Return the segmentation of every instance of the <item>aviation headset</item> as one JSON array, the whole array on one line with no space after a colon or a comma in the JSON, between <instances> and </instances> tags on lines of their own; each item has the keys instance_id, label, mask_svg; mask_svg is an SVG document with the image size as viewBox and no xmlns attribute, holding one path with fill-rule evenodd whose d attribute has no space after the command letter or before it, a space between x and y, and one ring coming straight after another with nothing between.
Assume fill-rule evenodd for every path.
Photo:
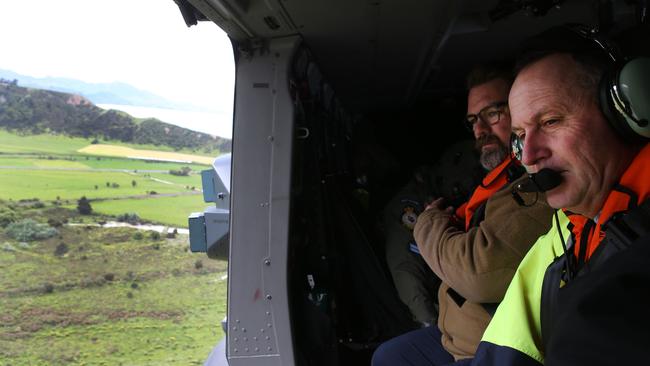
<instances>
[{"instance_id":1,"label":"aviation headset","mask_svg":"<svg viewBox=\"0 0 650 366\"><path fill-rule=\"evenodd\" d=\"M628 142L650 142L650 57L636 57L629 59L623 56L619 49L594 28L583 25L573 24L568 24L561 26L555 27L529 39L520 50L520 54L528 54L531 58L536 53L541 55L559 52L565 52L575 54L584 54L606 62L605 70L601 77L598 94L601 110L615 131ZM514 137L511 143L513 151L520 158L522 144Z\"/></svg>"},{"instance_id":2,"label":"aviation headset","mask_svg":"<svg viewBox=\"0 0 650 366\"><path fill-rule=\"evenodd\" d=\"M567 27L582 37L592 42L606 57L610 64L601 77L599 88L599 97L601 110L614 129L628 141L650 141L650 57L637 57L629 59L622 55L619 49L598 33L597 29L574 25Z\"/></svg>"}]
</instances>

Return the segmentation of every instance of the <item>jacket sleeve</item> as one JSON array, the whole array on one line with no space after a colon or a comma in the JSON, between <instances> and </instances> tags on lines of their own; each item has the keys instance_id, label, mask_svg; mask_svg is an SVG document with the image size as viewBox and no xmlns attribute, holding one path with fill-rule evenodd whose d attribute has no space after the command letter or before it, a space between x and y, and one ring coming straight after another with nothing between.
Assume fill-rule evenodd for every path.
<instances>
[{"instance_id":1,"label":"jacket sleeve","mask_svg":"<svg viewBox=\"0 0 650 366\"><path fill-rule=\"evenodd\" d=\"M489 198L486 205L485 218L478 227L471 228L466 232L450 224L451 214L435 208L427 210L420 215L414 229L414 236L423 257L432 270L448 285L469 301L476 303L489 303L501 301L518 265L528 250L539 236L547 232L551 225L552 214L553 210L545 203L544 197L540 197L532 207L521 207L512 199L510 187L506 187Z\"/></svg>"}]
</instances>

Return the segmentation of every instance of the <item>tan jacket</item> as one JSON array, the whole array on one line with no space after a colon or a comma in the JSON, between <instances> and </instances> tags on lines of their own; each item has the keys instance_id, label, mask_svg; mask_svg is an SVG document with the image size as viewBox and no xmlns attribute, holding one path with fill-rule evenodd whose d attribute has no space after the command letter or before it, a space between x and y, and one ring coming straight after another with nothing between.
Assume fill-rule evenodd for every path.
<instances>
[{"instance_id":1,"label":"tan jacket","mask_svg":"<svg viewBox=\"0 0 650 366\"><path fill-rule=\"evenodd\" d=\"M537 238L548 231L551 225L553 211L546 203L542 194L533 207L522 207L515 202L511 194L512 186L520 181L523 177L494 194L487 200L484 220L476 227L470 228L467 232L449 223L451 214L436 208L429 209L420 214L414 229L414 236L423 257L427 263L443 282L439 290L440 313L438 323L442 336L442 343L446 350L452 354L456 360L473 357L483 333L491 318L481 303L496 303L501 301L518 265ZM459 306L448 291L449 287L462 297ZM533 201L528 196L527 201Z\"/></svg>"}]
</instances>

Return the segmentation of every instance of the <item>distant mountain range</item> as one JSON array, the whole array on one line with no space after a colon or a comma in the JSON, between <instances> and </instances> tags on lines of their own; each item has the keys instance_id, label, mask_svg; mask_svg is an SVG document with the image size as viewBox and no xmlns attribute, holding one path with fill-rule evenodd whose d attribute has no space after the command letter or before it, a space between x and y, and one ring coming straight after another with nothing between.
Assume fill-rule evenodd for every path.
<instances>
[{"instance_id":1,"label":"distant mountain range","mask_svg":"<svg viewBox=\"0 0 650 366\"><path fill-rule=\"evenodd\" d=\"M231 140L183 128L151 118L143 119L135 118L124 112L113 110L105 110L94 105L91 101L80 95L41 89L21 87L12 79L0 78L0 128L24 134L32 134L53 133L90 138L119 141L142 144L166 145L178 149L200 150L206 153L223 152L231 152Z\"/></svg>"},{"instance_id":2,"label":"distant mountain range","mask_svg":"<svg viewBox=\"0 0 650 366\"><path fill-rule=\"evenodd\" d=\"M24 75L8 70L0 69L0 78L8 80L17 80L19 86L43 89L81 95L95 104L110 104L185 110L202 111L208 111L208 109L185 103L181 103L170 101L153 93L139 89L129 84L117 82L111 83L89 83L73 79L53 77L38 78Z\"/></svg>"}]
</instances>

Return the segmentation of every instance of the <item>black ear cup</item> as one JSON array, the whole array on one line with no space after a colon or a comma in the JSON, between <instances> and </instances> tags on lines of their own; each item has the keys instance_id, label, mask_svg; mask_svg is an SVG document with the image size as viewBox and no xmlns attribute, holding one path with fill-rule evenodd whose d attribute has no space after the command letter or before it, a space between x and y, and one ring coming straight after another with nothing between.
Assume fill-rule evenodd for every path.
<instances>
[{"instance_id":1,"label":"black ear cup","mask_svg":"<svg viewBox=\"0 0 650 366\"><path fill-rule=\"evenodd\" d=\"M603 76L600 87L600 101L603 112L616 131L629 141L650 141L650 57L638 57L607 71Z\"/></svg>"}]
</instances>

